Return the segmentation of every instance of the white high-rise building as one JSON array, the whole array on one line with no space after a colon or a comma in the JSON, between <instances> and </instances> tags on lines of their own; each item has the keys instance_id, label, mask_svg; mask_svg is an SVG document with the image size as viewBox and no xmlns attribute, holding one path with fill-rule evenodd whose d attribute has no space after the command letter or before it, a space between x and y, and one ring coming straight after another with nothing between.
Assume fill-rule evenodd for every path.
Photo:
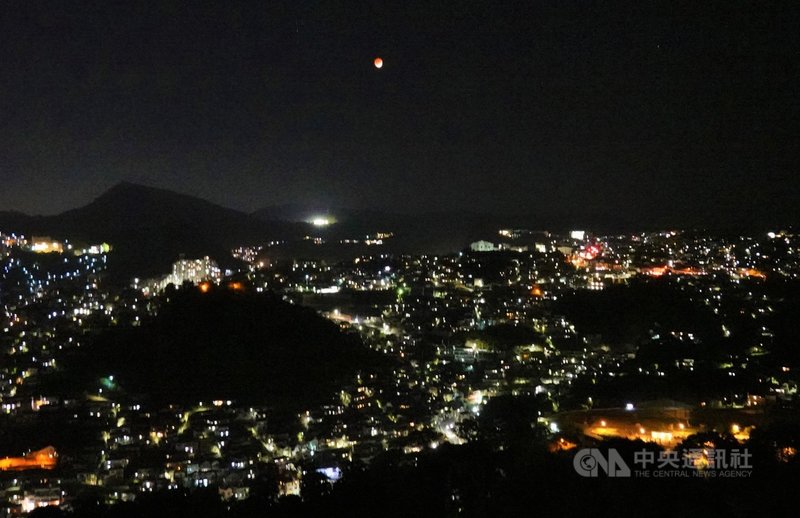
<instances>
[{"instance_id":1,"label":"white high-rise building","mask_svg":"<svg viewBox=\"0 0 800 518\"><path fill-rule=\"evenodd\" d=\"M206 256L200 259L181 259L173 263L172 272L161 279L155 279L145 286L143 290L153 292L162 291L170 284L180 286L186 282L189 282L196 285L206 281L219 283L222 277L221 270L215 261L209 257Z\"/></svg>"}]
</instances>

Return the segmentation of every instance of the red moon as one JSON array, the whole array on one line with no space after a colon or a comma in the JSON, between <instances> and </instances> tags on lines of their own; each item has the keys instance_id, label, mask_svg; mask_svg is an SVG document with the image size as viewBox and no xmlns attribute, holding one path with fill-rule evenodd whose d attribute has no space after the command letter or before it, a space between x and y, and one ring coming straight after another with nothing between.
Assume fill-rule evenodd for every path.
<instances>
[{"instance_id":1,"label":"red moon","mask_svg":"<svg viewBox=\"0 0 800 518\"><path fill-rule=\"evenodd\" d=\"M379 69L382 68L383 64L383 60L379 57L378 57L374 59L374 66Z\"/></svg>"}]
</instances>

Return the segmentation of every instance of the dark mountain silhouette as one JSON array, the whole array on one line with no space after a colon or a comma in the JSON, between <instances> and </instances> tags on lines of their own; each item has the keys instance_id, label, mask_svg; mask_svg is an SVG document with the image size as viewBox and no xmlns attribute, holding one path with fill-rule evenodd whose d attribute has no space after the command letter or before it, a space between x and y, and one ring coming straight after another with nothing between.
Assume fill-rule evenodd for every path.
<instances>
[{"instance_id":1,"label":"dark mountain silhouette","mask_svg":"<svg viewBox=\"0 0 800 518\"><path fill-rule=\"evenodd\" d=\"M16 211L0 211L0 230L4 232L22 232L22 229L31 226L32 222L35 218L26 214Z\"/></svg>"},{"instance_id":2,"label":"dark mountain silhouette","mask_svg":"<svg viewBox=\"0 0 800 518\"><path fill-rule=\"evenodd\" d=\"M378 250L371 247L335 246L342 239L363 238L378 232L391 232L395 235L380 248L380 253L451 253L461 250L474 240L494 237L499 227L562 231L575 228L586 228L598 232L661 230L668 228L703 228L720 230L731 229L730 211L722 211L714 218L677 207L672 210L663 209L645 226L631 224L626 211L604 206L589 208L581 215L541 207L534 201L527 207L510 207L507 215L485 213L478 207L472 211L448 211L406 214L376 210L321 206L287 205L268 207L249 214L176 192L124 182L115 186L85 206L50 216L32 216L12 211L0 211L0 230L90 243L107 242L113 245L109 269L113 278L126 282L133 276L146 277L167 272L171 263L184 253L187 257L210 255L224 266L231 261L230 251L234 246L263 243L269 240L298 238L312 233L309 218L320 215L335 217L338 223L326 228L313 228L313 235L325 238L332 244L322 248L308 241L294 240L290 245L272 248L270 255L278 256L340 259L363 253L374 253ZM759 231L790 226L797 216L776 217L770 220L784 225L764 226L740 213L736 235L749 230Z\"/></svg>"},{"instance_id":3,"label":"dark mountain silhouette","mask_svg":"<svg viewBox=\"0 0 800 518\"><path fill-rule=\"evenodd\" d=\"M0 212L0 229L34 235L47 235L56 238L93 242L108 242L115 248L110 257L110 270L115 277L125 280L132 276L146 276L166 272L181 253L189 257L208 255L223 263L230 257L230 249L238 245L255 243L302 234L305 225L282 222L271 222L194 197L166 190L124 182L115 186L87 205L52 216L29 216L14 212Z\"/></svg>"}]
</instances>

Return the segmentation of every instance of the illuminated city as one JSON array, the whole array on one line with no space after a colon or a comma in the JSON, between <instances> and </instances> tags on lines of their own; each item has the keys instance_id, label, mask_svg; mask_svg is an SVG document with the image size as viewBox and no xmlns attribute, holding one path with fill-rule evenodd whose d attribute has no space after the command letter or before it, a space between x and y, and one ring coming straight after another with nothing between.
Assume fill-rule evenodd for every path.
<instances>
[{"instance_id":1,"label":"illuminated city","mask_svg":"<svg viewBox=\"0 0 800 518\"><path fill-rule=\"evenodd\" d=\"M14 473L14 484L4 487L9 502L24 509L38 502L68 504L81 487L93 486L108 504L134 500L143 492L218 488L223 500L247 500L255 480L276 469L275 496L304 496L310 471L333 486L354 467L394 450L410 460L446 445L457 446L476 441L497 441L510 432L501 421L485 421L482 414L495 412L493 401L521 400L537 409L522 434L558 454L608 438L643 442L666 448L706 433L749 445L753 432L792 415L797 393L795 353L779 352L777 320L787 305L768 283L796 283L800 277L800 235L782 231L730 238L694 232L673 231L606 236L587 232L554 232L500 229L495 234L448 255L359 255L347 261L265 259L287 242L232 249L242 266L223 275L212 259L178 260L156 290L136 278L129 286L111 287L100 281L114 250L92 255L52 251L54 267L45 269L25 236L3 233L4 348L14 363L2 371L2 419L66 420L65 426L81 429L89 440L36 452L8 451L21 457L0 460L0 469ZM72 350L82 347L98 329L141 327L180 289L204 298L221 292L276 296L291 305L306 305L392 362L360 369L314 406L302 407L285 429L271 426L272 404L267 399L258 407L232 399L202 400L158 406L149 397L138 397L110 372L89 381L84 393L66 397L46 382ZM675 310L667 306L643 308L623 318L618 307L597 308L629 293L632 302L643 293L685 306L703 317L687 321L649 312ZM621 318L630 326L658 322L631 343L594 318L591 311L607 312L610 320ZM772 454L794 463L796 442L774 443ZM58 477L28 476L34 469L55 470ZM747 342L736 342L739 333L747 333ZM708 340L724 346L707 349Z\"/></svg>"},{"instance_id":2,"label":"illuminated city","mask_svg":"<svg viewBox=\"0 0 800 518\"><path fill-rule=\"evenodd\" d=\"M357 8L299 2L291 7L240 5L121 7L100 5L0 8L9 18L0 27L0 55L15 74L0 79L3 150L0 198L0 517L466 516L795 515L792 490L800 476L800 185L797 178L797 54L796 7L750 6L573 7L551 2L402 6L370 1Z\"/></svg>"}]
</instances>

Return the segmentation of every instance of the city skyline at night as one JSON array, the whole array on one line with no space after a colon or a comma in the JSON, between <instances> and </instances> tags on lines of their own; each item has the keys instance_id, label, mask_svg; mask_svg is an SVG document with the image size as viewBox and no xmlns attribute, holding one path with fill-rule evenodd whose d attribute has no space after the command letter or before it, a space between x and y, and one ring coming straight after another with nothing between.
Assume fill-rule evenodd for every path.
<instances>
[{"instance_id":1,"label":"city skyline at night","mask_svg":"<svg viewBox=\"0 0 800 518\"><path fill-rule=\"evenodd\" d=\"M305 516L478 518L514 516L797 516L795 486L800 477L800 107L800 8L789 2L385 1L197 2L15 1L0 3L0 518L240 518Z\"/></svg>"}]
</instances>

